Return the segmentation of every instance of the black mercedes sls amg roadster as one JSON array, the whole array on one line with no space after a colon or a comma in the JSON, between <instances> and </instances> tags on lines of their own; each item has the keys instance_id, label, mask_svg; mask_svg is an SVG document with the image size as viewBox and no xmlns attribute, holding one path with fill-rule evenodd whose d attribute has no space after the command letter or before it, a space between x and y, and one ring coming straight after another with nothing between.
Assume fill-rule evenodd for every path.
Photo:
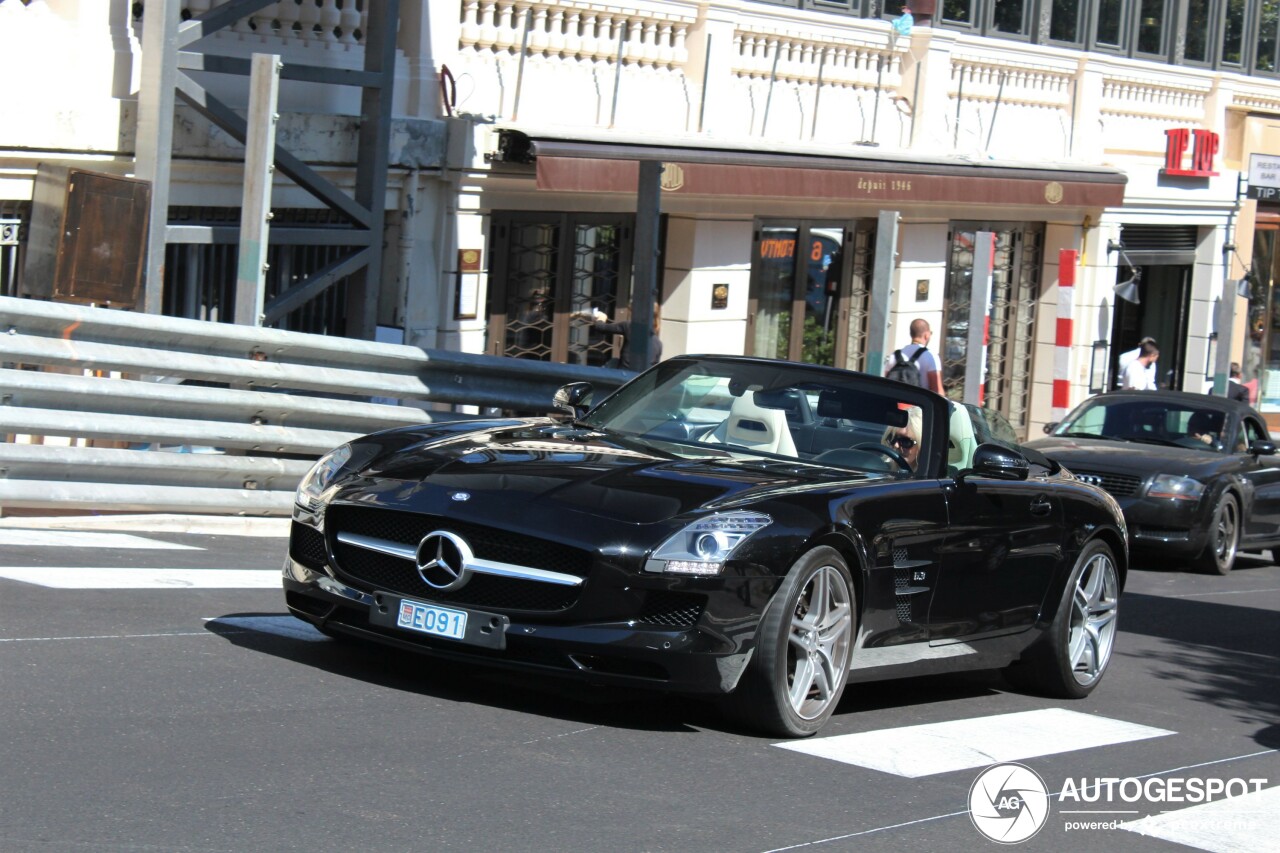
<instances>
[{"instance_id":1,"label":"black mercedes sls amg roadster","mask_svg":"<svg viewBox=\"0 0 1280 853\"><path fill-rule=\"evenodd\" d=\"M1041 454L1018 446L992 415L905 384L839 369L744 357L682 356L662 362L594 403L588 383L566 385L554 397L563 417L450 422L386 431L350 442L323 457L299 485L283 582L288 609L330 636L362 638L455 659L676 692L720 695L728 711L756 729L783 736L811 735L829 719L848 683L960 669L1003 668L1011 680L1063 698L1087 696L1111 661L1127 564L1127 527L1116 501L1099 487L1075 479Z\"/></svg>"}]
</instances>

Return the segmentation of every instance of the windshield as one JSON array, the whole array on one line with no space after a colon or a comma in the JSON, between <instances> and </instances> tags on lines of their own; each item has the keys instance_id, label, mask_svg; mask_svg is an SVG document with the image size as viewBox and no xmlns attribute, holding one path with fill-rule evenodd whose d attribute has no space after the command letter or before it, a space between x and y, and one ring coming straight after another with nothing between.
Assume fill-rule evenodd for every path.
<instances>
[{"instance_id":1,"label":"windshield","mask_svg":"<svg viewBox=\"0 0 1280 853\"><path fill-rule=\"evenodd\" d=\"M693 448L681 455L714 455L798 460L834 467L908 475L918 472L927 456L933 406L922 391L903 384L901 390L860 374L788 363L705 358L684 358L668 360L629 383L587 415L584 424L599 430Z\"/></svg>"},{"instance_id":2,"label":"windshield","mask_svg":"<svg viewBox=\"0 0 1280 853\"><path fill-rule=\"evenodd\" d=\"M1224 452L1224 437L1230 422L1225 411L1187 402L1135 399L1131 397L1106 398L1100 397L1085 403L1054 429L1052 434L1057 436L1100 439L1182 447L1211 453Z\"/></svg>"}]
</instances>

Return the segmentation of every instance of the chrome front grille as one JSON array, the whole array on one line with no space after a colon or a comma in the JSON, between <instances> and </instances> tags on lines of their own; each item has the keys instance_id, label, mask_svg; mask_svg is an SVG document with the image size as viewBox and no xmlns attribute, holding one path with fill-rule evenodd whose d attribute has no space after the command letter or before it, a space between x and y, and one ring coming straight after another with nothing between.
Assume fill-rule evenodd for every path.
<instances>
[{"instance_id":1,"label":"chrome front grille","mask_svg":"<svg viewBox=\"0 0 1280 853\"><path fill-rule=\"evenodd\" d=\"M582 577L588 574L593 555L583 550L494 528L440 517L390 510L334 505L326 513L326 530L333 543L339 577L365 590L383 590L434 601L501 610L548 612L566 610L577 601L581 587L527 579L475 573L461 588L442 591L424 582L413 561L339 541L339 534L353 534L416 548L423 537L434 530L446 530L465 538L477 558Z\"/></svg>"},{"instance_id":2,"label":"chrome front grille","mask_svg":"<svg viewBox=\"0 0 1280 853\"><path fill-rule=\"evenodd\" d=\"M1076 478L1084 482L1100 486L1115 497L1127 497L1137 493L1142 483L1142 478L1134 475L1106 472L1090 471L1071 469Z\"/></svg>"}]
</instances>

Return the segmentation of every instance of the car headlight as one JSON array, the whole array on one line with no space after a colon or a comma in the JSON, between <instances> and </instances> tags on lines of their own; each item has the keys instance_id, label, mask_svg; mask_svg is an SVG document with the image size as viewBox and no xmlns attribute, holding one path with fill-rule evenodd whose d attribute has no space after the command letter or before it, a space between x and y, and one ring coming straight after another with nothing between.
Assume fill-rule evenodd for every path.
<instances>
[{"instance_id":1,"label":"car headlight","mask_svg":"<svg viewBox=\"0 0 1280 853\"><path fill-rule=\"evenodd\" d=\"M696 520L663 542L654 552L646 564L645 571L703 576L718 575L734 550L752 534L772 523L772 518L764 514L742 511L717 514Z\"/></svg>"},{"instance_id":2,"label":"car headlight","mask_svg":"<svg viewBox=\"0 0 1280 853\"><path fill-rule=\"evenodd\" d=\"M1203 483L1186 476L1162 474L1155 477L1148 491L1148 497L1157 498L1166 498L1181 501L1198 501L1203 494L1205 487Z\"/></svg>"},{"instance_id":3,"label":"car headlight","mask_svg":"<svg viewBox=\"0 0 1280 853\"><path fill-rule=\"evenodd\" d=\"M322 456L300 482L295 498L297 504L309 510L315 510L319 506L320 496L351 458L352 448L348 443Z\"/></svg>"}]
</instances>

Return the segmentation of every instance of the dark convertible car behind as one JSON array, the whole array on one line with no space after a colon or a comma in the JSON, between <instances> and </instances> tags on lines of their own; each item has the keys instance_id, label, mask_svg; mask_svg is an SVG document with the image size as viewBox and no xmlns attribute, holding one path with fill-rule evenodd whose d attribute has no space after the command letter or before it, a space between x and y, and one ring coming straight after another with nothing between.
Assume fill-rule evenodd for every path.
<instances>
[{"instance_id":1,"label":"dark convertible car behind","mask_svg":"<svg viewBox=\"0 0 1280 853\"><path fill-rule=\"evenodd\" d=\"M1133 551L1190 562L1211 573L1227 574L1232 568L1238 551L1280 546L1280 458L1261 417L1246 404L1221 397L1186 392L1116 391L1089 398L1060 423L1048 425L1050 436L1028 444L1068 468L1079 478L1102 486L1118 500L1128 521Z\"/></svg>"},{"instance_id":2,"label":"dark convertible car behind","mask_svg":"<svg viewBox=\"0 0 1280 853\"><path fill-rule=\"evenodd\" d=\"M1073 479L1040 454L998 439L984 413L899 382L823 367L741 357L685 356L661 362L588 410L589 385L568 385L555 396L567 419L502 419L427 425L379 433L346 444L321 459L299 487L283 584L290 611L334 637L357 637L466 661L681 692L723 695L727 709L755 728L786 736L812 734L829 718L847 683L944 670L1004 667L1011 679L1063 697L1084 697L1099 683L1111 658L1127 561L1125 524L1115 501L1102 489Z\"/></svg>"}]
</instances>

